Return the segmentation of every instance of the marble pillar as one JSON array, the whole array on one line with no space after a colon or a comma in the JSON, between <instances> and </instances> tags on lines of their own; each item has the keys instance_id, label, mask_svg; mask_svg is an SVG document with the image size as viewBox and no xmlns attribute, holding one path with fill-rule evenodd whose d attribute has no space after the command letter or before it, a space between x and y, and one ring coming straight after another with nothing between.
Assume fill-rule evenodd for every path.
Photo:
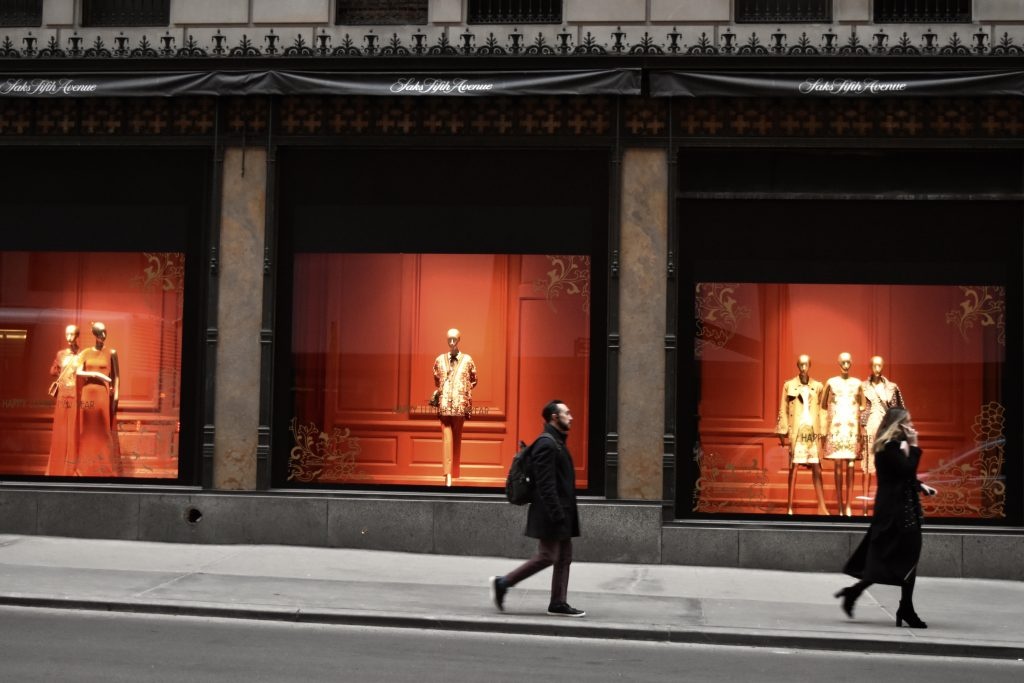
<instances>
[{"instance_id":1,"label":"marble pillar","mask_svg":"<svg viewBox=\"0 0 1024 683\"><path fill-rule=\"evenodd\" d=\"M618 495L624 499L660 500L662 495L665 399L665 349L667 286L668 169L666 151L657 149L626 149L622 159L620 277L620 337L618 411Z\"/></svg>"},{"instance_id":2,"label":"marble pillar","mask_svg":"<svg viewBox=\"0 0 1024 683\"><path fill-rule=\"evenodd\" d=\"M256 488L260 385L260 337L262 313L266 186L266 152L261 149L228 148L224 154L218 288L218 336L215 402L215 427L213 481L215 489L252 490Z\"/></svg>"}]
</instances>

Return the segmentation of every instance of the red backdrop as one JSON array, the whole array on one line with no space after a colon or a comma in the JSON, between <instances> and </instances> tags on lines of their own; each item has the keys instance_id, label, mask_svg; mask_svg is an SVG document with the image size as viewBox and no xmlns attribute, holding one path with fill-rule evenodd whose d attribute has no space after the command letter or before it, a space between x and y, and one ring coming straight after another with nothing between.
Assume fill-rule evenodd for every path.
<instances>
[{"instance_id":1,"label":"red backdrop","mask_svg":"<svg viewBox=\"0 0 1024 683\"><path fill-rule=\"evenodd\" d=\"M440 424L427 401L434 389L432 367L435 358L446 350L446 331L454 326L462 332L461 350L475 359L479 380L473 395L473 417L466 422L462 444L461 473L455 485L501 487L519 440L531 441L542 428L540 409L550 398L563 398L577 417L568 444L576 460L578 486L586 486L589 376L589 261L584 257L433 254L305 254L296 256L293 321L293 342L296 439L289 470L292 481L436 485L443 480Z\"/></svg>"},{"instance_id":2,"label":"red backdrop","mask_svg":"<svg viewBox=\"0 0 1024 683\"><path fill-rule=\"evenodd\" d=\"M839 373L837 354L848 351L853 357L852 377L869 378L871 355L885 358L885 375L899 385L920 432L923 452L920 476L941 489L939 498L925 500L931 515L1000 518L1005 491L998 477L1002 465L1000 384L1005 341L1002 337L1003 292L993 287L849 285L703 284L697 292L702 330L697 339L701 382L701 474L694 509L709 512L785 513L788 452L774 435L782 382L796 375L796 356L805 353L812 357L811 377L822 382ZM796 497L796 514L814 514L816 505L809 472L801 469ZM857 464L855 514L868 514L874 489L866 490L862 466ZM825 499L832 514L837 513L831 462L822 461Z\"/></svg>"},{"instance_id":3,"label":"red backdrop","mask_svg":"<svg viewBox=\"0 0 1024 683\"><path fill-rule=\"evenodd\" d=\"M184 262L181 253L116 253L0 252L0 447L0 469L4 474L43 475L50 448L54 401L47 393L50 367L57 352L66 347L63 330L72 323L80 328L79 347L92 346L91 321L105 322L108 332L107 347L117 350L120 369L120 403L116 417L124 476L174 478L178 471L178 433Z\"/></svg>"}]
</instances>

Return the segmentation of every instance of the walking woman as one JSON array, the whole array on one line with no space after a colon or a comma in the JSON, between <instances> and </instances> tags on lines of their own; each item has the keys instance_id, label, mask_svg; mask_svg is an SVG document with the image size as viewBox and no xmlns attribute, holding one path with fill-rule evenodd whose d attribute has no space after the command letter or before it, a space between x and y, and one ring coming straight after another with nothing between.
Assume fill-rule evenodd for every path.
<instances>
[{"instance_id":1,"label":"walking woman","mask_svg":"<svg viewBox=\"0 0 1024 683\"><path fill-rule=\"evenodd\" d=\"M903 408L889 408L880 424L872 447L877 475L877 489L873 517L867 534L844 567L844 573L860 579L857 583L838 592L835 597L842 598L842 609L852 619L855 602L866 588L875 583L901 586L901 598L896 615L896 625L901 627L905 620L910 628L928 628L914 611L913 592L922 543L921 523L924 518L918 494L935 495L937 490L917 480L917 469L921 454L917 434L908 411Z\"/></svg>"}]
</instances>

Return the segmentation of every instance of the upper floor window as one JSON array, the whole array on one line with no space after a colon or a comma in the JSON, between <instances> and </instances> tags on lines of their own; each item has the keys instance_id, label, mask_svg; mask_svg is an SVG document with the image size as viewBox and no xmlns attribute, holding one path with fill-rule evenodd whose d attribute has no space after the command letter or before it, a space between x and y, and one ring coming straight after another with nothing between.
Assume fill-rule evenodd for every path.
<instances>
[{"instance_id":1,"label":"upper floor window","mask_svg":"<svg viewBox=\"0 0 1024 683\"><path fill-rule=\"evenodd\" d=\"M336 7L336 25L378 25L427 24L429 0L337 0Z\"/></svg>"},{"instance_id":2,"label":"upper floor window","mask_svg":"<svg viewBox=\"0 0 1024 683\"><path fill-rule=\"evenodd\" d=\"M169 24L169 12L170 0L83 0L82 11L82 25L87 26L165 26Z\"/></svg>"},{"instance_id":3,"label":"upper floor window","mask_svg":"<svg viewBox=\"0 0 1024 683\"><path fill-rule=\"evenodd\" d=\"M971 23L971 0L874 0L874 22L879 23L916 22Z\"/></svg>"},{"instance_id":4,"label":"upper floor window","mask_svg":"<svg viewBox=\"0 0 1024 683\"><path fill-rule=\"evenodd\" d=\"M832 18L832 0L735 0L736 23L781 23L804 22L830 22Z\"/></svg>"},{"instance_id":5,"label":"upper floor window","mask_svg":"<svg viewBox=\"0 0 1024 683\"><path fill-rule=\"evenodd\" d=\"M468 0L468 22L476 24L505 24L514 23L523 24L560 23L562 19L562 0Z\"/></svg>"},{"instance_id":6,"label":"upper floor window","mask_svg":"<svg viewBox=\"0 0 1024 683\"><path fill-rule=\"evenodd\" d=\"M42 0L3 0L0 4L0 26L13 27L40 26L42 22Z\"/></svg>"}]
</instances>

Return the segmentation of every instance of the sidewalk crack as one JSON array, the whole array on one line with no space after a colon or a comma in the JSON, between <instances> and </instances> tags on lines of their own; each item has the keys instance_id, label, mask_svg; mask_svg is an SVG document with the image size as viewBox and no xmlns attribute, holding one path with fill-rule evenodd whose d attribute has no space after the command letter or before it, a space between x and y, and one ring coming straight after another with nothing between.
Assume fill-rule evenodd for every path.
<instances>
[{"instance_id":1,"label":"sidewalk crack","mask_svg":"<svg viewBox=\"0 0 1024 683\"><path fill-rule=\"evenodd\" d=\"M237 557L246 551L244 550L239 550L228 554L208 561L192 571L184 572L177 576L139 592L135 593L133 597L138 598L142 597L152 592L169 586L186 578L206 573L204 570L213 565L219 562Z\"/></svg>"}]
</instances>

